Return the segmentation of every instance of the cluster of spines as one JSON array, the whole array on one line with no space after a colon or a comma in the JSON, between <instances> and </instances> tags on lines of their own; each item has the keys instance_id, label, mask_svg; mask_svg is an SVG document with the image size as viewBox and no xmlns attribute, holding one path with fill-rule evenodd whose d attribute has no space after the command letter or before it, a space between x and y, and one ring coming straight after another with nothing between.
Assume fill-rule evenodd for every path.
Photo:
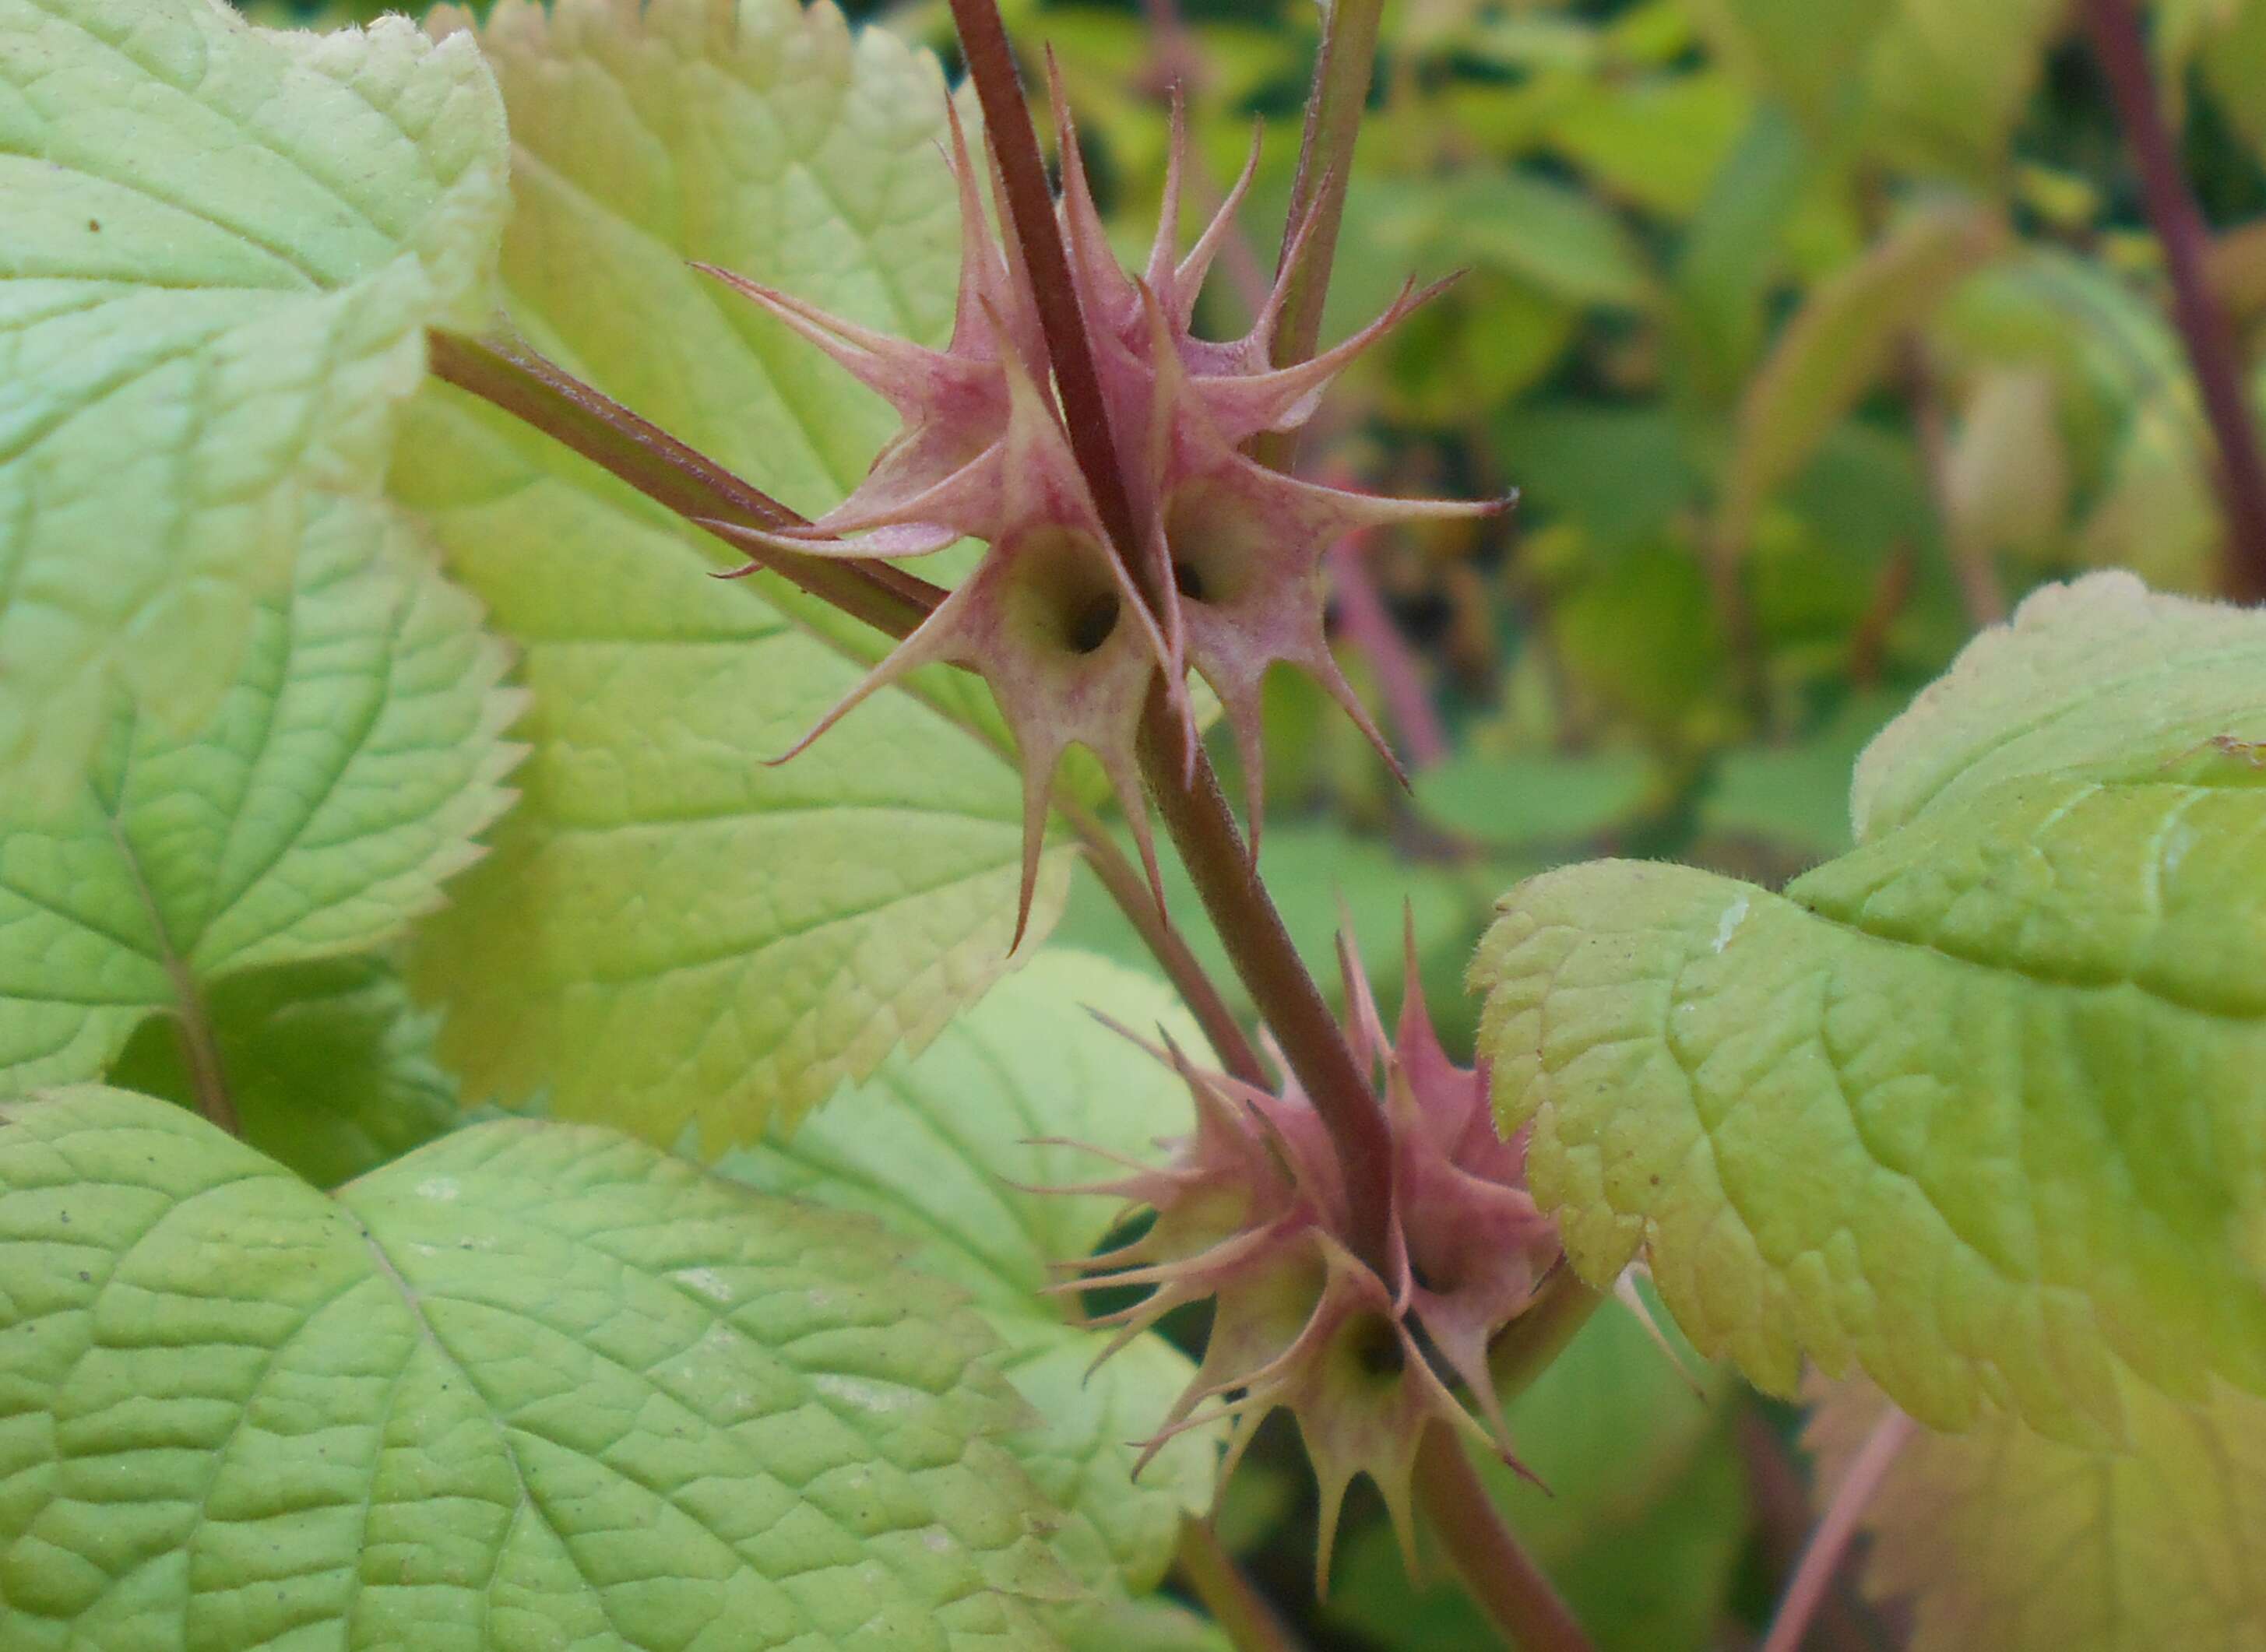
<instances>
[{"instance_id":1,"label":"cluster of spines","mask_svg":"<svg viewBox=\"0 0 2266 1652\"><path fill-rule=\"evenodd\" d=\"M1064 185L1056 213L1142 544L1126 549L1148 565L1137 574L1113 547L1054 405L1036 302L1013 238L993 236L958 116L947 108L962 226L960 291L951 340L936 350L862 327L724 270L710 271L825 352L892 405L903 423L859 487L836 508L792 531L719 527L754 549L883 558L919 557L969 537L989 546L979 567L786 755L793 756L874 691L931 662L962 664L984 676L1019 746L1026 800L1019 939L1033 895L1056 765L1073 743L1093 750L1124 805L1153 887L1158 876L1135 754L1151 685L1161 677L1193 763L1196 725L1186 679L1191 669L1217 693L1242 757L1254 853L1261 816L1261 683L1270 666L1286 661L1309 672L1353 717L1390 764L1392 756L1335 662L1324 633L1323 555L1334 542L1365 527L1495 509L1494 503L1392 500L1312 484L1255 462L1245 450L1254 437L1303 424L1331 378L1429 296L1411 289L1361 333L1307 362L1276 369L1269 355L1304 238L1294 238L1278 281L1247 334L1231 341L1202 340L1191 332L1197 296L1255 172L1258 150L1186 256L1177 251L1188 128L1176 102L1163 211L1142 275L1128 275L1111 252L1058 85L1056 91Z\"/></svg>"}]
</instances>

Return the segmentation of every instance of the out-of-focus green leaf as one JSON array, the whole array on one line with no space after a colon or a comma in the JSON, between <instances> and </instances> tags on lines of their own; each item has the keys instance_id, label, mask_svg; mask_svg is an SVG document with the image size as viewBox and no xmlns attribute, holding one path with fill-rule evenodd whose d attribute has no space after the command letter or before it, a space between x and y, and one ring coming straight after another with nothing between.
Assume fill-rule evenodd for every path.
<instances>
[{"instance_id":1,"label":"out-of-focus green leaf","mask_svg":"<svg viewBox=\"0 0 2266 1652\"><path fill-rule=\"evenodd\" d=\"M1817 132L1829 131L1859 106L1863 66L1880 33L1897 11L1896 0L1690 0L1691 14L1723 62L1760 91L1780 99Z\"/></svg>"},{"instance_id":2,"label":"out-of-focus green leaf","mask_svg":"<svg viewBox=\"0 0 2266 1652\"><path fill-rule=\"evenodd\" d=\"M1093 1018L1105 1013L1142 1038L1164 1034L1202 1062L1202 1035L1162 983L1091 955L1049 947L954 1021L917 1059L899 1054L786 1140L732 1152L718 1164L719 1173L806 1202L867 1213L913 1246L914 1264L969 1289L1004 1344L994 1361L1031 1404L1036 1422L1005 1441L1070 1521L1052 1539L1056 1553L1110 1602L1149 1593L1162 1581L1183 1516L1205 1509L1212 1496L1218 1438L1201 1429L1179 1436L1132 1481L1137 1451L1194 1372L1190 1362L1159 1337L1147 1334L1091 1371L1111 1334L1075 1326L1063 1310L1075 1301L1040 1294L1056 1278L1051 1265L1091 1254L1120 1213L1118 1200L1030 1191L1113 1173L1102 1153L1153 1159L1159 1139L1188 1133L1194 1115L1185 1086L1171 1070ZM1098 1602L1077 1605L1064 1627L1093 1638Z\"/></svg>"},{"instance_id":3,"label":"out-of-focus green leaf","mask_svg":"<svg viewBox=\"0 0 2266 1652\"><path fill-rule=\"evenodd\" d=\"M1724 756L1699 815L1703 830L1751 837L1790 848L1809 862L1819 862L1846 852L1854 845L1849 815L1850 776L1859 754L1899 707L1892 698L1877 694L1853 695L1822 727L1802 740L1786 745L1742 747Z\"/></svg>"},{"instance_id":4,"label":"out-of-focus green leaf","mask_svg":"<svg viewBox=\"0 0 2266 1652\"><path fill-rule=\"evenodd\" d=\"M1385 227L1409 245L1428 244L1451 262L1466 262L1520 278L1547 294L1577 305L1641 309L1650 300L1651 280L1634 242L1610 209L1581 191L1524 172L1470 170L1409 192Z\"/></svg>"},{"instance_id":5,"label":"out-of-focus green leaf","mask_svg":"<svg viewBox=\"0 0 2266 1652\"><path fill-rule=\"evenodd\" d=\"M2132 1437L2131 1450L2084 1449L2051 1441L2000 1417L1959 1436L1919 1432L1906 1441L1862 1513L1870 1540L1863 1567L1868 1593L1909 1603L1914 1623L1911 1652L2255 1652L2266 1646L2266 1572L2257 1565L2258 1533L2266 1527L2266 1401L2217 1386L2204 1403L2184 1406L2130 1382L2123 1395ZM1819 1457L1820 1494L1829 1496L1890 1407L1871 1385L1854 1379L1831 1386L1806 1437Z\"/></svg>"},{"instance_id":6,"label":"out-of-focus green leaf","mask_svg":"<svg viewBox=\"0 0 2266 1652\"><path fill-rule=\"evenodd\" d=\"M1725 476L1717 534L1733 548L1744 545L1761 502L1795 470L1888 364L1898 335L1922 322L1961 278L1998 252L2004 234L1995 218L1978 208L1941 206L1921 209L1891 231L1853 266L1811 293L1742 397L1737 439Z\"/></svg>"},{"instance_id":7,"label":"out-of-focus green leaf","mask_svg":"<svg viewBox=\"0 0 2266 1652\"><path fill-rule=\"evenodd\" d=\"M1656 545L1620 555L1556 596L1547 610L1559 659L1571 686L1596 716L1637 727L1671 746L1706 742L1724 732L1728 656L1705 578L1694 555L1677 546Z\"/></svg>"},{"instance_id":8,"label":"out-of-focus green leaf","mask_svg":"<svg viewBox=\"0 0 2266 1652\"><path fill-rule=\"evenodd\" d=\"M1814 158L1797 123L1776 105L1765 104L1756 109L1698 205L1675 267L1669 318L1675 349L1670 369L1685 400L1711 410L1732 406L1762 346L1765 332L1764 300L1772 278L1783 261L1782 234L1800 206L1813 173Z\"/></svg>"},{"instance_id":9,"label":"out-of-focus green leaf","mask_svg":"<svg viewBox=\"0 0 2266 1652\"><path fill-rule=\"evenodd\" d=\"M1624 549L1665 537L1678 514L1697 505L1704 481L1685 428L1673 413L1657 406L1602 407L1571 399L1536 399L1512 410L1496 427L1503 465L1519 480L1521 519L1572 517L1586 537L1608 548Z\"/></svg>"},{"instance_id":10,"label":"out-of-focus green leaf","mask_svg":"<svg viewBox=\"0 0 2266 1652\"><path fill-rule=\"evenodd\" d=\"M2225 537L2224 517L2211 480L2212 457L2200 447L2193 397L2183 384L2142 402L2134 411L2111 464L2105 487L2079 530L2078 547L2085 561L2094 567L2125 567L2162 588L2204 594L2211 590Z\"/></svg>"},{"instance_id":11,"label":"out-of-focus green leaf","mask_svg":"<svg viewBox=\"0 0 2266 1652\"><path fill-rule=\"evenodd\" d=\"M2211 96L2254 150L2266 155L2266 6L2256 0L2234 0L2222 6L2204 33L2196 57Z\"/></svg>"},{"instance_id":12,"label":"out-of-focus green leaf","mask_svg":"<svg viewBox=\"0 0 2266 1652\"><path fill-rule=\"evenodd\" d=\"M1548 142L1612 195L1679 220L1700 209L1751 119L1751 101L1728 77L1705 70L1627 84L1618 79L1600 79L1587 85L1548 124Z\"/></svg>"},{"instance_id":13,"label":"out-of-focus green leaf","mask_svg":"<svg viewBox=\"0 0 2266 1652\"><path fill-rule=\"evenodd\" d=\"M910 1269L869 1223L757 1194L607 1130L513 1121L460 1130L327 1196L170 1102L85 1087L0 1106L0 1382L9 1398L0 1466L10 1491L0 1549L8 1652L303 1646L450 1652L544 1647L918 1648L949 1652L1050 1647L1030 1609L1072 1588L1039 1539L1053 1510L998 1439L1020 1409L987 1360L994 1339L953 1286Z\"/></svg>"},{"instance_id":14,"label":"out-of-focus green leaf","mask_svg":"<svg viewBox=\"0 0 2266 1652\"><path fill-rule=\"evenodd\" d=\"M1508 1412L1520 1458L1547 1490L1490 1461L1479 1473L1512 1525L1564 1595L1601 1652L1700 1652L1714 1641L1743 1539L1745 1486L1721 1400L1729 1387L1721 1371L1700 1365L1704 1393L1697 1393L1630 1313L1609 1304ZM1407 1582L1390 1532L1372 1528L1349 1547L1330 1612L1384 1646L1416 1651L1489 1644L1491 1632L1466 1595L1451 1584L1418 1590Z\"/></svg>"},{"instance_id":15,"label":"out-of-focus green leaf","mask_svg":"<svg viewBox=\"0 0 2266 1652\"><path fill-rule=\"evenodd\" d=\"M1503 756L1466 751L1414 776L1416 803L1435 822L1480 844L1532 852L1578 844L1624 822L1643 805L1654 783L1654 766L1641 752L1613 751L1571 756L1533 754Z\"/></svg>"},{"instance_id":16,"label":"out-of-focus green leaf","mask_svg":"<svg viewBox=\"0 0 2266 1652\"><path fill-rule=\"evenodd\" d=\"M1873 143L1892 164L1931 175L1962 178L1985 188L1999 185L2007 142L2040 77L2046 46L2069 14L2068 0L1994 0L1985 5L1964 0L1897 0L1897 11L1878 41L1869 63L1870 134Z\"/></svg>"},{"instance_id":17,"label":"out-of-focus green leaf","mask_svg":"<svg viewBox=\"0 0 2266 1652\"><path fill-rule=\"evenodd\" d=\"M207 996L205 1005L245 1141L319 1187L331 1187L367 1173L444 1132L457 1122L456 1085L432 1053L437 1016L413 1007L390 961L362 956L283 967L226 980ZM152 1019L138 1030L107 1077L118 1086L196 1106L194 1082L170 1019Z\"/></svg>"}]
</instances>

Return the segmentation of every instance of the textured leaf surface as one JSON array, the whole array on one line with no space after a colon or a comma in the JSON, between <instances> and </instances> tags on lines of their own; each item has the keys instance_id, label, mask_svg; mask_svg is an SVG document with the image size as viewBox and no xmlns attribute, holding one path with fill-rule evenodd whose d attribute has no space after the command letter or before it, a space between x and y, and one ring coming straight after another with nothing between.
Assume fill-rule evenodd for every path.
<instances>
[{"instance_id":1,"label":"textured leaf surface","mask_svg":"<svg viewBox=\"0 0 2266 1652\"><path fill-rule=\"evenodd\" d=\"M390 960L358 955L258 971L223 981L204 998L220 1062L247 1142L321 1188L367 1173L459 1123L456 1085L432 1053L436 1016L413 1006ZM194 1083L172 1020L160 1017L143 1022L106 1077L116 1086L196 1106Z\"/></svg>"},{"instance_id":2,"label":"textured leaf surface","mask_svg":"<svg viewBox=\"0 0 2266 1652\"><path fill-rule=\"evenodd\" d=\"M14 1089L99 1074L152 1011L184 1012L208 984L235 972L369 947L438 901L440 881L474 858L473 837L508 801L501 782L520 749L500 737L520 698L500 688L504 651L481 630L477 605L440 576L427 546L384 503L334 496L310 515L284 589L258 603L236 678L203 726L176 735L156 715L120 708L106 725L90 774L59 809L0 793L0 1085Z\"/></svg>"},{"instance_id":3,"label":"textured leaf surface","mask_svg":"<svg viewBox=\"0 0 2266 1652\"><path fill-rule=\"evenodd\" d=\"M1907 1442L1867 1509L1868 1592L1910 1600L1915 1619L1911 1652L2258 1652L2266 1647L2266 1574L2259 1568L2259 1533L2266 1529L2266 1403L2219 1387L2205 1403L2188 1407L2134 1385L2125 1392L2134 1449L2129 1452L2087 1450L2051 1441L2002 1418L1962 1436L1916 1435ZM1867 1383L1853 1381L1836 1386L1811 1422L1809 1441L1819 1453L1822 1485L1831 1487L1885 1411L1886 1401Z\"/></svg>"},{"instance_id":4,"label":"textured leaf surface","mask_svg":"<svg viewBox=\"0 0 2266 1652\"><path fill-rule=\"evenodd\" d=\"M1021 795L974 678L940 676L876 699L792 764L766 768L849 687L881 639L766 581L712 581L722 550L537 435L437 386L418 403L393 473L396 494L419 508L523 654L533 698L524 802L454 907L426 932L412 983L449 1008L442 1049L478 1100L547 1090L559 1114L603 1116L671 1142L690 1120L715 1144L752 1137L774 1111L792 1119L907 1040L918 1045L998 975L1012 936ZM800 509L822 509L859 478L894 423L879 399L685 260L711 260L891 332L937 340L950 320L958 224L940 150L943 84L934 63L878 32L852 36L832 9L720 0L563 0L552 12L508 0L480 34L512 113L516 194L502 263L514 320L547 354ZM1044 872L1035 932L1058 911L1068 869L1058 856Z\"/></svg>"},{"instance_id":5,"label":"textured leaf surface","mask_svg":"<svg viewBox=\"0 0 2266 1652\"><path fill-rule=\"evenodd\" d=\"M1670 1306L1701 1348L1729 1351L1765 1386L1790 1392L1805 1349L1834 1371L1853 1360L1923 1422L1960 1429L1996 1403L2054 1435L2094 1444L2121 1429L2120 1369L2197 1400L2213 1373L2252 1392L2266 1390L2266 1302L2259 1265L2266 1207L2266 883L2255 845L2266 823L2266 768L2218 738L2266 738L2266 616L2148 594L2128 575L2102 575L2033 596L2009 625L1986 633L1866 752L1853 793L1860 847L1792 883L1783 896L1690 868L1603 862L1546 874L1507 895L1474 972L1490 991L1484 1033L1505 1124L1533 1121L1532 1177L1588 1276L1605 1279L1642 1248Z\"/></svg>"},{"instance_id":6,"label":"textured leaf surface","mask_svg":"<svg viewBox=\"0 0 2266 1652\"><path fill-rule=\"evenodd\" d=\"M287 581L303 519L320 490L369 493L382 479L395 405L422 376L426 325L479 313L504 203L504 122L493 83L468 42L435 47L401 18L333 37L260 30L207 0L0 0L0 196L9 203L0 267L0 764L50 797L69 794L106 717L110 684L121 681L176 733L201 720L236 669L258 597Z\"/></svg>"},{"instance_id":7,"label":"textured leaf surface","mask_svg":"<svg viewBox=\"0 0 2266 1652\"><path fill-rule=\"evenodd\" d=\"M1217 1438L1198 1430L1169 1445L1134 1483L1129 1478L1136 1451L1193 1372L1189 1361L1159 1336L1144 1335L1088 1376L1107 1336L1069 1323L1073 1300L1038 1295L1058 1276L1049 1265L1093 1252L1118 1213L1115 1200L1028 1192L1029 1188L1090 1181L1110 1168L1094 1155L1036 1138L1065 1137L1125 1155L1153 1159L1158 1138L1187 1132L1193 1120L1186 1089L1168 1069L1093 1019L1097 1010L1150 1039L1160 1027L1200 1061L1205 1049L1193 1023L1155 981L1085 954L1049 948L960 1017L917 1058L897 1056L790 1138L728 1155L718 1169L773 1192L871 1214L916 1246L916 1263L968 1288L1005 1344L1000 1365L1044 1421L1007 1441L1049 1495L1071 1516L1056 1550L1087 1579L1114 1578L1129 1594L1153 1590L1166 1571L1182 1512L1205 1509L1211 1497Z\"/></svg>"},{"instance_id":8,"label":"textured leaf surface","mask_svg":"<svg viewBox=\"0 0 2266 1652\"><path fill-rule=\"evenodd\" d=\"M0 1130L0 1247L10 1290L0 1314L0 1619L16 1648L245 1647L303 1643L363 1648L992 1647L1033 1643L1017 1593L1060 1584L1030 1532L1044 1505L990 1436L1012 1419L1013 1404L982 1363L991 1339L949 1288L903 1268L871 1226L761 1197L605 1130L513 1122L462 1130L328 1197L168 1102L85 1088L6 1106Z\"/></svg>"}]
</instances>

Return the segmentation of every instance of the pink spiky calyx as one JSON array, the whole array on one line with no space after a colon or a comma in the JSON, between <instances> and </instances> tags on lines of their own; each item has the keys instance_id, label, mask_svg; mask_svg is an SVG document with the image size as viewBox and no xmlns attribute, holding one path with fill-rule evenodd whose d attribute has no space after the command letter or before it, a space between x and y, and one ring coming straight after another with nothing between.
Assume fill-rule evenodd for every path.
<instances>
[{"instance_id":1,"label":"pink spiky calyx","mask_svg":"<svg viewBox=\"0 0 2266 1652\"><path fill-rule=\"evenodd\" d=\"M1354 1254L1342 1179L1323 1122L1293 1083L1277 1095L1191 1064L1177 1049L1163 1051L1191 1089L1198 1122L1168 1162L1075 1191L1114 1195L1153 1215L1149 1229L1127 1246L1066 1265L1081 1276L1063 1290L1100 1284L1151 1286L1145 1299L1100 1321L1118 1327L1105 1359L1181 1305L1210 1298L1214 1320L1199 1368L1148 1450L1188 1429L1227 1420L1229 1473L1261 1421L1277 1408L1294 1414L1317 1479L1320 1522L1316 1588L1326 1587L1339 1512L1350 1481L1365 1473L1378 1488L1413 1572L1414 1460L1425 1427L1438 1421L1517 1464L1486 1356L1494 1335L1524 1311L1562 1254L1557 1231L1526 1192L1523 1147L1495 1135L1485 1070L1458 1068L1442 1049L1416 983L1412 935L1407 990L1397 1028L1386 1034L1349 946L1340 947L1348 983L1348 1038L1378 1078L1392 1139L1390 1241L1382 1273ZM1461 1383L1472 1403L1458 1401L1449 1382Z\"/></svg>"},{"instance_id":2,"label":"pink spiky calyx","mask_svg":"<svg viewBox=\"0 0 2266 1652\"><path fill-rule=\"evenodd\" d=\"M1218 693L1245 762L1254 852L1261 815L1260 681L1278 661L1309 670L1347 707L1389 763L1392 755L1337 667L1324 635L1321 559L1332 542L1361 527L1498 508L1495 502L1400 501L1323 487L1257 464L1239 447L1262 431L1291 429L1309 418L1330 378L1429 295L1410 293L1350 340L1307 362L1278 370L1268 358L1298 247L1249 333L1228 343L1196 339L1190 329L1197 295L1252 177L1250 166L1185 258L1176 249L1188 129L1176 101L1164 211L1141 278L1117 267L1086 183L1073 126L1056 97L1065 182L1057 217L1095 358L1107 420L1143 541L1144 596L1103 532L1049 393L1036 300L1018 249L993 236L957 115L948 124L962 223L960 298L951 341L939 351L888 337L724 271L712 270L891 402L903 423L856 491L813 523L778 532L712 524L754 549L890 558L925 555L968 537L990 544L977 569L796 750L871 692L917 664L947 659L984 676L1021 748L1027 800L1019 940L1029 910L1056 762L1071 743L1093 749L1134 822L1156 885L1134 752L1151 672L1160 669L1193 763L1196 727L1184 679L1190 666Z\"/></svg>"}]
</instances>

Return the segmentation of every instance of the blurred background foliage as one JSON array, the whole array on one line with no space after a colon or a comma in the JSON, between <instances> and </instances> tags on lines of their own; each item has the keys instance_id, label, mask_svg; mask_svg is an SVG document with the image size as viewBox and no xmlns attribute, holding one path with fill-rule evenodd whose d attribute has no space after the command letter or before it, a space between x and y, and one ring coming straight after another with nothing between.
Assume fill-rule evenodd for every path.
<instances>
[{"instance_id":1,"label":"blurred background foliage","mask_svg":"<svg viewBox=\"0 0 2266 1652\"><path fill-rule=\"evenodd\" d=\"M1338 548L1334 612L1345 660L1413 773L1404 793L1312 685L1285 672L1269 684L1270 816L1263 867L1295 932L1319 965L1349 915L1385 1003L1399 995L1404 902L1423 983L1452 1041L1470 1034L1459 974L1495 894L1532 870L1597 853L1671 855L1774 884L1848 846L1848 771L1860 747L1963 644L2040 581L2123 565L2161 588L2205 594L2230 588L2213 437L2170 311L2165 267L2097 64L2065 0L1396 0L1350 186L1325 339L1341 337L1387 304L1406 277L1463 277L1346 377L1302 451L1313 474L1396 492L1519 496L1504 515ZM1706 1372L1689 1384L1628 1316L1608 1312L1519 1404L1513 1423L1553 1495L1503 1476L1502 1503L1610 1648L1656 1652L1752 1644L1809 1518L1785 1414ZM1102 202L1129 259L1148 239L1163 188L1170 89L1185 96L1195 136L1191 211L1209 213L1262 135L1259 176L1205 303L1215 335L1241 331L1270 281L1318 29L1314 0L1002 0L1019 40L1051 45L1079 116ZM2266 0L2155 0L2146 9L2153 73L2189 183L2213 229L2207 270L2240 336L2245 380L2266 390ZM1307 1597L1312 1524L1294 1444L1270 1429L1232 1491L1223 1526L1315 1646L1434 1648L1486 1643L1466 1605L1403 1583L1374 1506L1342 1546L1337 1592L1319 1609ZM952 52L945 0L863 0L845 9ZM1116 911L1087 887L1062 936L1142 961ZM1897 1626L1842 1597L1811 1644L1890 1646ZM322 25L398 8L245 0L261 22ZM1175 916L1202 923L1186 879L1170 878Z\"/></svg>"}]
</instances>

